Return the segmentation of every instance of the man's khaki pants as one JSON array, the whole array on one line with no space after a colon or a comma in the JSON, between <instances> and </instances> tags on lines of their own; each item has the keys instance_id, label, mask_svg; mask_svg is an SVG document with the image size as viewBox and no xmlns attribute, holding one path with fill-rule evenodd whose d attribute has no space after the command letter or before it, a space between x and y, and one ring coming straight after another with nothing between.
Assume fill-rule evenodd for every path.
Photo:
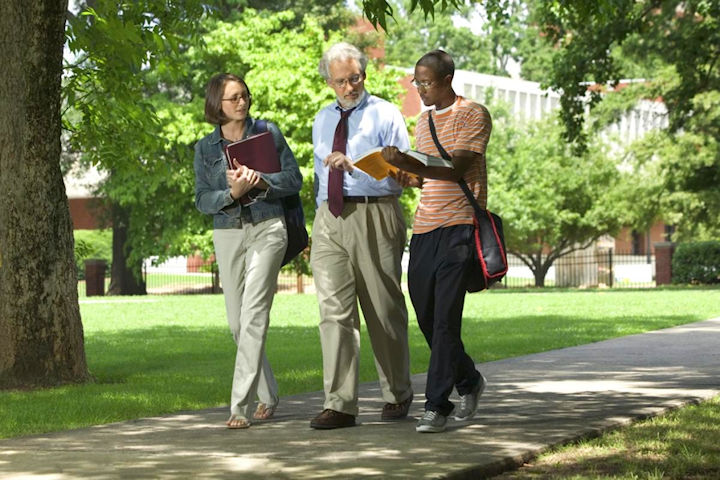
<instances>
[{"instance_id":1,"label":"man's khaki pants","mask_svg":"<svg viewBox=\"0 0 720 480\"><path fill-rule=\"evenodd\" d=\"M408 317L404 296L400 286L401 260L406 238L405 224L399 204L394 197L386 201L368 204L346 203L342 215L336 218L329 212L327 201L318 208L313 226L311 264L320 310L320 333L322 349L325 399L324 408L354 415L358 415L358 382L360 335L360 323L357 305L359 301L372 345L383 398L388 403L400 403L412 395L409 372Z\"/></svg>"},{"instance_id":2,"label":"man's khaki pants","mask_svg":"<svg viewBox=\"0 0 720 480\"><path fill-rule=\"evenodd\" d=\"M231 413L250 420L256 395L263 404L272 405L278 404L278 388L264 349L270 311L276 288L278 274L287 243L287 237L283 218L273 218L254 225L246 224L240 229L216 229L213 236L216 256L225 301L227 317L237 348L231 395Z\"/></svg>"}]
</instances>

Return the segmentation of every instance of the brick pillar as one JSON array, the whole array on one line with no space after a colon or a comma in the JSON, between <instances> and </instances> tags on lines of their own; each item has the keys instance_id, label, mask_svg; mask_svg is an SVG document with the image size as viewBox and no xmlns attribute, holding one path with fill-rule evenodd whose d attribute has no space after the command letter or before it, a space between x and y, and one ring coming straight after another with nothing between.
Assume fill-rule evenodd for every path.
<instances>
[{"instance_id":1,"label":"brick pillar","mask_svg":"<svg viewBox=\"0 0 720 480\"><path fill-rule=\"evenodd\" d=\"M674 251L674 243L670 242L659 242L654 243L656 268L655 281L656 279L656 285L666 285L672 283L672 258Z\"/></svg>"},{"instance_id":2,"label":"brick pillar","mask_svg":"<svg viewBox=\"0 0 720 480\"><path fill-rule=\"evenodd\" d=\"M86 296L104 296L105 290L105 275L107 263L104 259L88 259L84 261L85 271L86 292Z\"/></svg>"},{"instance_id":3,"label":"brick pillar","mask_svg":"<svg viewBox=\"0 0 720 480\"><path fill-rule=\"evenodd\" d=\"M201 255L192 255L187 257L186 262L186 271L191 273L195 273L200 271L200 267L205 263Z\"/></svg>"}]
</instances>

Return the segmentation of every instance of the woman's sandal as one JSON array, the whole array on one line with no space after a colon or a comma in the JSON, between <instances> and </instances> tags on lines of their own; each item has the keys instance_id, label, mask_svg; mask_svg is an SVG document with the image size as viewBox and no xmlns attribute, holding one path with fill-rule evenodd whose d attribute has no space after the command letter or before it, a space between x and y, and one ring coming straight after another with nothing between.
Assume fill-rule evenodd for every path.
<instances>
[{"instance_id":1,"label":"woman's sandal","mask_svg":"<svg viewBox=\"0 0 720 480\"><path fill-rule=\"evenodd\" d=\"M231 415L226 424L228 429L246 429L250 427L250 423L246 418L235 415Z\"/></svg>"},{"instance_id":2,"label":"woman's sandal","mask_svg":"<svg viewBox=\"0 0 720 480\"><path fill-rule=\"evenodd\" d=\"M253 419L260 420L266 420L271 418L274 414L278 404L271 406L263 403L259 403L255 412L253 415Z\"/></svg>"}]
</instances>

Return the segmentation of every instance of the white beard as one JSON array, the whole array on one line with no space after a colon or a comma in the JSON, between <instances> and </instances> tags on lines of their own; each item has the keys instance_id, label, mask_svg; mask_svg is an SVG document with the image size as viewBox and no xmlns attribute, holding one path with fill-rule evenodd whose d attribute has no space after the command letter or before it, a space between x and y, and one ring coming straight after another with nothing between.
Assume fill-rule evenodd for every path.
<instances>
[{"instance_id":1,"label":"white beard","mask_svg":"<svg viewBox=\"0 0 720 480\"><path fill-rule=\"evenodd\" d=\"M362 101L366 94L366 92L364 91L358 95L357 99L350 101L348 101L343 98L337 97L337 101L340 106L345 110L350 109L355 107Z\"/></svg>"}]
</instances>

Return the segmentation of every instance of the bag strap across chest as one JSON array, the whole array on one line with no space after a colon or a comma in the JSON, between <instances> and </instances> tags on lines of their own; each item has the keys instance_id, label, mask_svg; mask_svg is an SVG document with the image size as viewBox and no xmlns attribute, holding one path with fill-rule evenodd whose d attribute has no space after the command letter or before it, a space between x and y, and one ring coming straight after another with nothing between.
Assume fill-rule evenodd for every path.
<instances>
[{"instance_id":1,"label":"bag strap across chest","mask_svg":"<svg viewBox=\"0 0 720 480\"><path fill-rule=\"evenodd\" d=\"M432 117L432 113L428 111L428 121L430 132L437 149L442 157L448 161L453 162L451 157L441 144L438 138ZM480 208L480 207L464 179L460 178L458 182L465 195L473 208L477 216L480 216L485 209Z\"/></svg>"}]
</instances>

